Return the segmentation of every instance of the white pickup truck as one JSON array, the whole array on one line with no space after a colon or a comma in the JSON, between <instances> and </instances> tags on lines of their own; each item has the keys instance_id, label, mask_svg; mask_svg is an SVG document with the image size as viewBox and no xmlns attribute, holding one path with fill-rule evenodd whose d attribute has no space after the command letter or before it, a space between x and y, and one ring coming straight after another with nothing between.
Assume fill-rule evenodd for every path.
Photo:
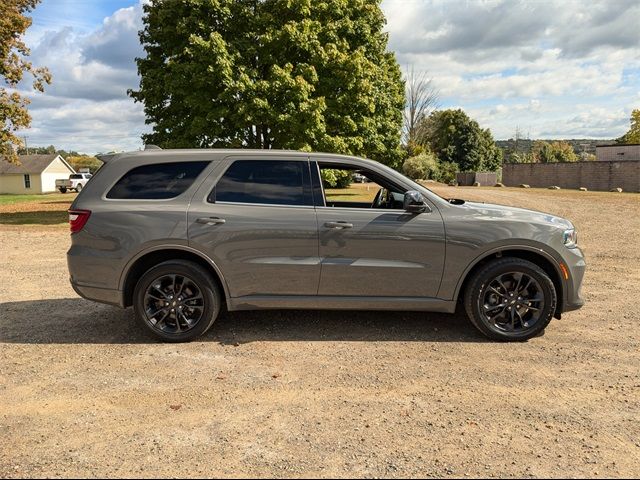
<instances>
[{"instance_id":1,"label":"white pickup truck","mask_svg":"<svg viewBox=\"0 0 640 480\"><path fill-rule=\"evenodd\" d=\"M56 189L58 189L61 193L65 193L69 190L74 190L77 192L81 191L92 176L90 173L77 173L75 174L71 174L68 179L57 179L55 182Z\"/></svg>"}]
</instances>

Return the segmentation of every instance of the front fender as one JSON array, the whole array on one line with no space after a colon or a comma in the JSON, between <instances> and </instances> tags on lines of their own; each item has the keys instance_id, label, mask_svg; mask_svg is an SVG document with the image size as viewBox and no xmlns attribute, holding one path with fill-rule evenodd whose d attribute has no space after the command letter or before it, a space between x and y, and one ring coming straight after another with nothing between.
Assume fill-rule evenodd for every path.
<instances>
[{"instance_id":1,"label":"front fender","mask_svg":"<svg viewBox=\"0 0 640 480\"><path fill-rule=\"evenodd\" d=\"M447 272L447 266L444 271L455 277L455 286L453 282L443 283L438 295L441 298L451 299L457 301L461 293L462 287L470 272L480 263L484 260L497 254L511 251L530 252L546 259L553 268L562 286L562 298L566 298L566 283L564 280L560 266L562 260L556 252L542 244L536 242L528 241L514 243L505 241L498 244L489 246L480 252L463 268L459 270L459 273ZM443 291L442 286L448 287L450 291Z\"/></svg>"}]
</instances>

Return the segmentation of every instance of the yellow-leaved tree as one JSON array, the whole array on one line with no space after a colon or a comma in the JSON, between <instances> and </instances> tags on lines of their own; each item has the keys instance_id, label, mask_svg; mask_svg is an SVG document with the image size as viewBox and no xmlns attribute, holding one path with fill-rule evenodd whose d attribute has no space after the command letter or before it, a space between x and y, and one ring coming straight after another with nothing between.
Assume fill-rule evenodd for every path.
<instances>
[{"instance_id":1,"label":"yellow-leaved tree","mask_svg":"<svg viewBox=\"0 0 640 480\"><path fill-rule=\"evenodd\" d=\"M21 145L21 141L15 132L20 129L30 127L31 119L27 107L29 100L18 93L16 89L26 73L30 74L34 77L33 88L39 91L44 91L44 85L51 83L51 75L47 69L34 67L26 58L31 53L21 38L33 21L26 14L35 8L39 0L0 0L0 81L0 115L0 155L4 155L9 161L17 162L15 147Z\"/></svg>"}]
</instances>

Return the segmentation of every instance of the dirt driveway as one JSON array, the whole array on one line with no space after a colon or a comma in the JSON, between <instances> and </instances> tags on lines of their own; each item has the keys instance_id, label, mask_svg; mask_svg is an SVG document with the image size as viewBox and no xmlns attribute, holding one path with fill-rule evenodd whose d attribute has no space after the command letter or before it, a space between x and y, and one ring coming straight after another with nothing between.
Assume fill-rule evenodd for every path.
<instances>
[{"instance_id":1,"label":"dirt driveway","mask_svg":"<svg viewBox=\"0 0 640 480\"><path fill-rule=\"evenodd\" d=\"M202 341L179 346L151 342L133 322L131 312L82 300L69 288L65 260L69 239L65 226L0 224L0 477L186 476L365 477L447 476L494 477L627 477L640 475L640 195L536 190L440 187L444 195L524 206L563 215L575 221L588 261L584 308L552 322L545 335L523 344L487 343L460 314L300 312L238 313L225 315Z\"/></svg>"}]
</instances>

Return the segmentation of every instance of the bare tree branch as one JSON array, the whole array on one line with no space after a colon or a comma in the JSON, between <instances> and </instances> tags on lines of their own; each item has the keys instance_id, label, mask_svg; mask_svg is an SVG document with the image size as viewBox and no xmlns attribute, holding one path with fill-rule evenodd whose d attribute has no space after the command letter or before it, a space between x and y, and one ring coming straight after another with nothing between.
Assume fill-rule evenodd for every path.
<instances>
[{"instance_id":1,"label":"bare tree branch","mask_svg":"<svg viewBox=\"0 0 640 480\"><path fill-rule=\"evenodd\" d=\"M439 107L439 92L435 87L432 80L425 71L418 73L415 72L412 65L406 72L406 103L403 115L404 119L403 128L403 142L410 150L417 142L421 135L420 130L423 124L422 120L428 116L431 112Z\"/></svg>"}]
</instances>

